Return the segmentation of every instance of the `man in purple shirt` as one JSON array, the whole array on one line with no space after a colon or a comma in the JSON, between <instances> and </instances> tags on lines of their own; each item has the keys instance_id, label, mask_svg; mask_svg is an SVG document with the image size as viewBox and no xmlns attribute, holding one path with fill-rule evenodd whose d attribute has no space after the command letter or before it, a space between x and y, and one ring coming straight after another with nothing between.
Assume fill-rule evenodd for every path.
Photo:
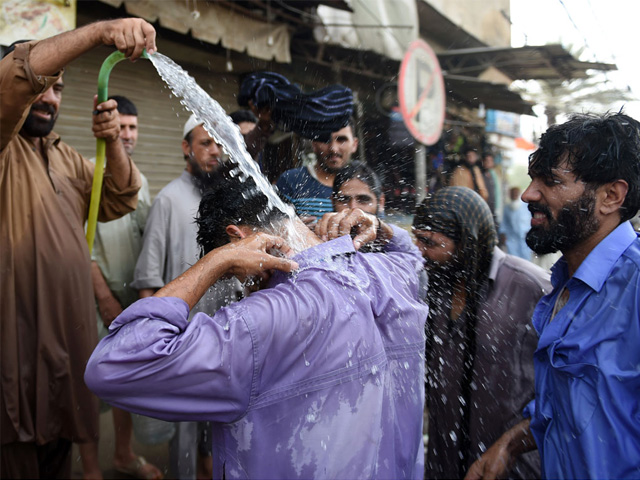
<instances>
[{"instance_id":1,"label":"man in purple shirt","mask_svg":"<svg viewBox=\"0 0 640 480\"><path fill-rule=\"evenodd\" d=\"M147 299L140 300L122 313L110 326L111 334L99 344L88 364L85 379L89 387L108 402L131 411L168 420L208 420L213 422L214 478L423 478L422 420L424 401L424 325L429 309L418 297L418 273L422 268L422 258L406 233L356 209L322 219L317 230L322 237L337 238L324 243L297 219L291 220L273 209L265 219L267 200L249 181L224 183L204 196L199 210L199 242L206 254L191 269ZM264 280L270 268L294 274L273 273L266 288L220 310L212 317L200 312L188 321L189 310L216 280L230 273L242 279L254 274ZM306 247L291 260L268 254L291 251L277 234ZM381 242L384 253L360 253L355 251L367 238ZM347 235L353 227L359 232L353 240Z\"/></svg>"}]
</instances>

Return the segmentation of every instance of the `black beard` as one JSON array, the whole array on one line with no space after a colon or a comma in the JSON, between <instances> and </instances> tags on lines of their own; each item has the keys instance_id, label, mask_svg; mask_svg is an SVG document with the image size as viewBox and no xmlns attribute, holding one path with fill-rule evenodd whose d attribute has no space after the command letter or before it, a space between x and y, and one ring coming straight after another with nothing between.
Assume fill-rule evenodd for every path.
<instances>
[{"instance_id":1,"label":"black beard","mask_svg":"<svg viewBox=\"0 0 640 480\"><path fill-rule=\"evenodd\" d=\"M203 193L210 189L219 179L220 177L219 173L217 169L213 171L209 172L203 171L195 160L191 158L187 159L191 167L191 172L195 182L199 189L201 193Z\"/></svg>"},{"instance_id":2,"label":"black beard","mask_svg":"<svg viewBox=\"0 0 640 480\"><path fill-rule=\"evenodd\" d=\"M325 172L328 174L336 174L342 169L340 168L333 168L328 166L323 162L320 163L320 168Z\"/></svg>"},{"instance_id":3,"label":"black beard","mask_svg":"<svg viewBox=\"0 0 640 480\"><path fill-rule=\"evenodd\" d=\"M215 172L204 172L200 170L193 173L194 180L201 193L203 193L210 189L213 185L214 186L219 179Z\"/></svg>"},{"instance_id":4,"label":"black beard","mask_svg":"<svg viewBox=\"0 0 640 480\"><path fill-rule=\"evenodd\" d=\"M57 117L54 108L51 106L43 103L33 104L28 115L23 125L21 130L27 137L38 138L47 136L53 130ZM46 112L51 114L51 119L47 121L32 114L34 110Z\"/></svg>"},{"instance_id":5,"label":"black beard","mask_svg":"<svg viewBox=\"0 0 640 480\"><path fill-rule=\"evenodd\" d=\"M526 236L526 243L535 253L543 255L560 251L565 252L575 247L595 233L599 229L600 223L595 216L595 193L589 190L575 202L567 202L561 209L556 220L554 220L549 209L545 206L537 203L531 203L528 208L532 213L541 212L546 215L549 227L538 226L532 227Z\"/></svg>"}]
</instances>

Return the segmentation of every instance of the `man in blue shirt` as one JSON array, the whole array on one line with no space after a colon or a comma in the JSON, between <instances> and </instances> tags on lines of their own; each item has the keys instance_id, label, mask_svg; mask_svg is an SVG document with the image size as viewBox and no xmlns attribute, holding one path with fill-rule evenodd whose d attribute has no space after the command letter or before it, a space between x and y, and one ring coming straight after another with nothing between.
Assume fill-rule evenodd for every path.
<instances>
[{"instance_id":1,"label":"man in blue shirt","mask_svg":"<svg viewBox=\"0 0 640 480\"><path fill-rule=\"evenodd\" d=\"M532 182L522 196L533 215L526 243L537 253L544 254L561 250L563 256L552 268L552 292L541 299L533 315L533 324L540 337L534 357L537 396L524 410L530 417L504 434L469 470L467 478L498 478L518 454L538 447L545 478L640 478L640 302L640 240L628 222L640 208L640 123L623 113L601 115L574 115L566 124L551 126L541 139L540 148L530 157L529 172Z\"/></svg>"},{"instance_id":2,"label":"man in blue shirt","mask_svg":"<svg viewBox=\"0 0 640 480\"><path fill-rule=\"evenodd\" d=\"M332 187L337 172L348 164L358 147L358 139L354 136L353 123L350 124L341 129L332 133L329 142L313 141L312 145L317 161L311 165L289 170L283 173L278 180L276 185L281 194L294 205L297 214L304 218L305 223L313 221L326 213L333 211L332 202Z\"/></svg>"}]
</instances>

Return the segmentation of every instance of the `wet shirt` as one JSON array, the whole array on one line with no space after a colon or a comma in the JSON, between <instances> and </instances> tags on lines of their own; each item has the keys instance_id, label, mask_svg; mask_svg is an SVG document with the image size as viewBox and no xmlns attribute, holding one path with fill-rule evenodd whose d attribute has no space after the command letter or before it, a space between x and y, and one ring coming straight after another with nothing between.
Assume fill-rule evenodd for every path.
<instances>
[{"instance_id":1,"label":"wet shirt","mask_svg":"<svg viewBox=\"0 0 640 480\"><path fill-rule=\"evenodd\" d=\"M424 323L429 308L417 298L418 272L422 267L422 258L405 231L395 230L395 237L387 247L387 253L355 253L351 239L347 236L308 249L295 257L301 269L291 276L275 275L271 286L219 311L213 317L197 313L189 323L186 302L176 298L151 298L138 301L117 318L109 329L113 332L98 345L84 375L91 389L114 405L139 413L172 420L213 420L214 478L225 478L373 478L380 479L423 478L422 418L424 403Z\"/></svg>"},{"instance_id":2,"label":"wet shirt","mask_svg":"<svg viewBox=\"0 0 640 480\"><path fill-rule=\"evenodd\" d=\"M530 322L535 306L541 297L551 290L549 275L536 265L505 253L495 246L489 273L489 284L483 289L477 322L476 351L470 401L470 449L467 468L508 429L522 420L521 410L534 396L534 380L533 353L537 344L537 335ZM462 437L461 427L462 417L461 412L465 330L468 318L464 313L456 320L450 321L447 314L429 316L429 329L432 333L427 354L427 408L429 412L429 439L424 478L457 479ZM537 453L530 453L520 458L510 473L510 478L538 478L541 469Z\"/></svg>"},{"instance_id":3,"label":"wet shirt","mask_svg":"<svg viewBox=\"0 0 640 480\"><path fill-rule=\"evenodd\" d=\"M81 442L96 438L98 431L97 400L83 383L84 366L97 341L94 299L90 273L90 258L84 232L92 185L93 165L53 133L42 139L46 158L42 158L30 141L18 133L36 97L57 81L57 76L35 76L28 62L30 49L36 43L24 43L0 62L0 297L2 390L0 394L1 444L21 441L43 444L61 437ZM106 170L99 215L101 221L116 218L134 209L140 181L137 169L131 164L132 175L126 188L120 191Z\"/></svg>"},{"instance_id":4,"label":"wet shirt","mask_svg":"<svg viewBox=\"0 0 640 480\"><path fill-rule=\"evenodd\" d=\"M289 202L293 203L297 214L301 216L312 216L321 217L326 213L334 211L331 199L332 195L332 187L325 186L316 179L310 172L311 167L301 167L283 172L276 184L279 191Z\"/></svg>"},{"instance_id":5,"label":"wet shirt","mask_svg":"<svg viewBox=\"0 0 640 480\"><path fill-rule=\"evenodd\" d=\"M640 478L640 259L640 240L629 222L624 222L596 246L582 263L573 276L569 277L566 263L562 257L552 268L553 291L542 299L534 312L533 323L541 337L535 354L536 396L526 413L531 415L531 428L542 459L544 477L549 478ZM551 321L551 315L557 298L565 286L569 291L569 300Z\"/></svg>"},{"instance_id":6,"label":"wet shirt","mask_svg":"<svg viewBox=\"0 0 640 480\"><path fill-rule=\"evenodd\" d=\"M159 289L183 273L200 259L200 252L197 242L197 227L195 220L202 195L192 175L184 170L180 177L172 181L159 192L152 205L146 224L143 239L143 245L135 267L132 287L136 289ZM193 309L192 315L200 311L212 314L221 307L237 299L240 286L236 279L219 281L213 288L208 291Z\"/></svg>"}]
</instances>

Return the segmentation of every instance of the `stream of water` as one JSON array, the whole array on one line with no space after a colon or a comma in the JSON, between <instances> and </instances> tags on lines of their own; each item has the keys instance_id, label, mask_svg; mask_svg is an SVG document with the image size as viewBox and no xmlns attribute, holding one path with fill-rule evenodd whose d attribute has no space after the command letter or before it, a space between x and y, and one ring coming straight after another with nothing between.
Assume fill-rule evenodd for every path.
<instances>
[{"instance_id":1,"label":"stream of water","mask_svg":"<svg viewBox=\"0 0 640 480\"><path fill-rule=\"evenodd\" d=\"M238 174L240 179L253 178L259 190L267 197L269 209L276 208L288 215L291 220L296 219L294 208L283 202L267 179L261 172L257 164L247 152L244 139L238 127L231 119L217 101L204 91L190 75L170 58L159 53L148 56L161 77L175 95L179 98L182 105L203 121L203 126L212 138L221 146L232 161L238 165L239 173L235 169L231 173ZM290 225L286 235L292 249L297 252L305 248L303 240L293 227L293 222L285 222Z\"/></svg>"}]
</instances>

